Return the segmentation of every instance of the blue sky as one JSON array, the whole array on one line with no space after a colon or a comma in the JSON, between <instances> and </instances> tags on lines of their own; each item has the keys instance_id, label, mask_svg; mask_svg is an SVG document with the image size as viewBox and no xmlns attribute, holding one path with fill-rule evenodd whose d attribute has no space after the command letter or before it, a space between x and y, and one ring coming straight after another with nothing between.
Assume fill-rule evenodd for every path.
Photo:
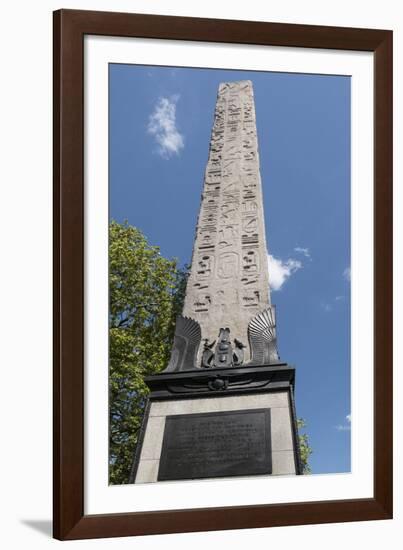
<instances>
[{"instance_id":1,"label":"blue sky","mask_svg":"<svg viewBox=\"0 0 403 550\"><path fill-rule=\"evenodd\" d=\"M296 398L297 416L304 418L313 453L310 460L313 473L330 473L350 471L350 141L350 77L243 71L143 66L112 64L110 70L110 217L120 222L126 219L144 232L150 243L160 246L163 256L178 258L181 265L190 261L218 85L222 81L250 79L254 87L267 239L271 259L272 301L276 305L279 353L282 359L296 367Z\"/></svg>"}]
</instances>

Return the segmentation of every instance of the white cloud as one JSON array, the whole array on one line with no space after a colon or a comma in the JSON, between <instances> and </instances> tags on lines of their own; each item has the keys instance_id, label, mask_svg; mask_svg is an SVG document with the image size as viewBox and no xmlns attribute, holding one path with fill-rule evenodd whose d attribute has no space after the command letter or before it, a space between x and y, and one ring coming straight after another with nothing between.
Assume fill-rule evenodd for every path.
<instances>
[{"instance_id":1,"label":"white cloud","mask_svg":"<svg viewBox=\"0 0 403 550\"><path fill-rule=\"evenodd\" d=\"M268 257L269 281L271 290L276 291L281 289L283 285L291 275L301 268L302 268L302 264L300 261L293 259L288 259L286 262L269 254Z\"/></svg>"},{"instance_id":2,"label":"white cloud","mask_svg":"<svg viewBox=\"0 0 403 550\"><path fill-rule=\"evenodd\" d=\"M351 269L352 268L348 267L343 271L343 276L345 280L350 281L351 279Z\"/></svg>"},{"instance_id":3,"label":"white cloud","mask_svg":"<svg viewBox=\"0 0 403 550\"><path fill-rule=\"evenodd\" d=\"M149 118L147 130L149 134L153 135L158 147L159 154L164 158L168 159L174 154L178 155L180 151L184 148L184 136L178 130L176 126L176 105L179 99L178 94L169 98L165 97L160 97L157 102Z\"/></svg>"},{"instance_id":4,"label":"white cloud","mask_svg":"<svg viewBox=\"0 0 403 550\"><path fill-rule=\"evenodd\" d=\"M350 431L351 429L351 414L347 414L349 415L346 415L345 419L347 422L347 424L340 424L336 426L335 427L337 431Z\"/></svg>"},{"instance_id":5,"label":"white cloud","mask_svg":"<svg viewBox=\"0 0 403 550\"><path fill-rule=\"evenodd\" d=\"M322 309L327 313L333 310L333 309L332 305L326 302L322 302L321 305Z\"/></svg>"},{"instance_id":6,"label":"white cloud","mask_svg":"<svg viewBox=\"0 0 403 550\"><path fill-rule=\"evenodd\" d=\"M311 259L311 255L309 249L309 248L300 247L296 247L295 246L294 251L301 254L307 258Z\"/></svg>"},{"instance_id":7,"label":"white cloud","mask_svg":"<svg viewBox=\"0 0 403 550\"><path fill-rule=\"evenodd\" d=\"M336 428L336 430L341 431L347 431L351 430L351 429L350 425L337 425Z\"/></svg>"}]
</instances>

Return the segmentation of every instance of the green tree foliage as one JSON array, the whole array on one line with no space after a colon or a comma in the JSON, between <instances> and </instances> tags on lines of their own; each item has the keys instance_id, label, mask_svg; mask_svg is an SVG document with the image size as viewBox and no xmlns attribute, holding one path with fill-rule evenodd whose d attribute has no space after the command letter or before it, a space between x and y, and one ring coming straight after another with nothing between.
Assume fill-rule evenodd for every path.
<instances>
[{"instance_id":1,"label":"green tree foliage","mask_svg":"<svg viewBox=\"0 0 403 550\"><path fill-rule=\"evenodd\" d=\"M161 371L167 364L170 354L176 317L182 310L186 286L186 270L178 269L176 260L162 257L158 247L149 245L145 237L138 229L127 224L119 224L113 221L110 225L109 240L109 277L110 291L109 344L110 375L109 379L110 415L110 483L117 484L128 483L132 461L148 390L143 376Z\"/></svg>"},{"instance_id":2,"label":"green tree foliage","mask_svg":"<svg viewBox=\"0 0 403 550\"><path fill-rule=\"evenodd\" d=\"M306 426L305 420L300 417L297 421L297 426L299 434L299 439L300 455L302 464L303 474L311 474L311 469L308 461L310 456L313 452L309 444L308 435L305 433L301 434L300 430Z\"/></svg>"}]
</instances>

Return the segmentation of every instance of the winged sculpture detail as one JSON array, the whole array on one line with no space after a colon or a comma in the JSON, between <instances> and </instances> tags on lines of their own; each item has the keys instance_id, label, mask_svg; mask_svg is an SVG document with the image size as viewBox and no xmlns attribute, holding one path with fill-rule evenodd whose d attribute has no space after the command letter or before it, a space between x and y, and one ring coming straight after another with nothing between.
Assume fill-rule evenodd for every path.
<instances>
[{"instance_id":1,"label":"winged sculpture detail","mask_svg":"<svg viewBox=\"0 0 403 550\"><path fill-rule=\"evenodd\" d=\"M277 350L275 307L271 306L253 317L248 326L248 335L251 359L247 366L253 366L266 365L279 362L279 358ZM170 360L167 366L162 372L168 373L194 369L198 368L197 361L198 352L201 341L201 328L199 323L193 319L179 315L176 320L175 335ZM244 345L236 339L234 341L235 345L234 350L229 341L229 329L221 329L217 348L224 343L232 349L227 350L225 365L218 356L219 349L214 352L213 348L216 341L210 343L205 339L204 348L202 356L202 367L230 366L240 366L243 362L243 351Z\"/></svg>"},{"instance_id":2,"label":"winged sculpture detail","mask_svg":"<svg viewBox=\"0 0 403 550\"><path fill-rule=\"evenodd\" d=\"M176 372L186 370L192 370L196 368L197 356L198 351L201 340L201 329L198 322L190 318L179 315L176 320L176 323L174 339L170 360L166 368L161 372Z\"/></svg>"},{"instance_id":3,"label":"winged sculpture detail","mask_svg":"<svg viewBox=\"0 0 403 550\"><path fill-rule=\"evenodd\" d=\"M251 361L247 364L251 366L266 365L278 362L279 358L277 350L276 323L274 306L270 306L269 308L256 315L249 323L248 328L248 335L250 347Z\"/></svg>"}]
</instances>

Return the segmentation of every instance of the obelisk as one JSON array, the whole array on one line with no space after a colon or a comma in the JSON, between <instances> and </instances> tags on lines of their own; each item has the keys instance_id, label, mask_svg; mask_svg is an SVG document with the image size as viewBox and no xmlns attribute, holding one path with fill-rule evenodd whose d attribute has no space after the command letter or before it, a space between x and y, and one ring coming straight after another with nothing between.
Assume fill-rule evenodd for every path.
<instances>
[{"instance_id":1,"label":"obelisk","mask_svg":"<svg viewBox=\"0 0 403 550\"><path fill-rule=\"evenodd\" d=\"M260 172L255 107L251 80L219 84L214 120L194 245L190 276L188 282L183 315L197 320L201 327L202 338L211 341L217 339L220 327L230 327L231 338L236 338L247 346L249 321L259 312L267 309L270 305L269 277L261 179ZM249 358L249 346L245 347L245 360Z\"/></svg>"},{"instance_id":2,"label":"obelisk","mask_svg":"<svg viewBox=\"0 0 403 550\"><path fill-rule=\"evenodd\" d=\"M253 89L250 81L220 83L218 93L192 258L183 312L177 319L171 355L168 365L161 373L146 377L145 381L151 390L147 403L132 468L131 482L138 483L173 480L256 475L288 475L301 473L301 467L294 400L295 369L279 359L277 348L275 310L270 301L269 278Z\"/></svg>"}]
</instances>

